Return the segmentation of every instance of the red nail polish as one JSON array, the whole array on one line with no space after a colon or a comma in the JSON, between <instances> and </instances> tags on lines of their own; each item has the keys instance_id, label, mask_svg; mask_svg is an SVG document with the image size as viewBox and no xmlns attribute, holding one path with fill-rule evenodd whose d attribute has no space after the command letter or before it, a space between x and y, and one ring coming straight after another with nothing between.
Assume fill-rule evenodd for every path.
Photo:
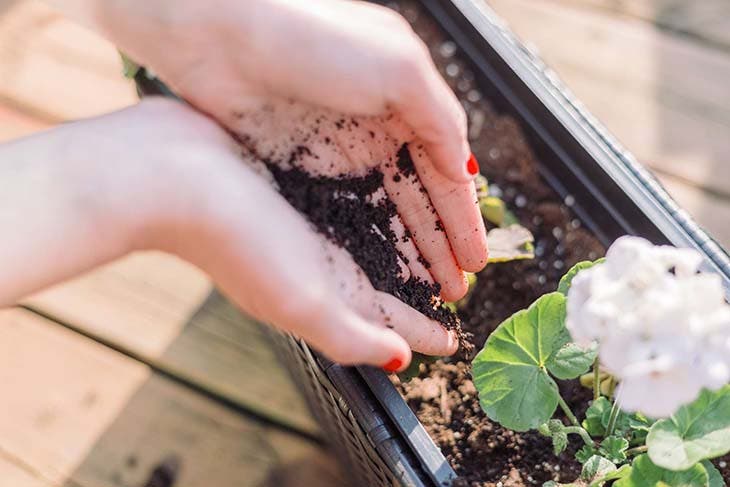
<instances>
[{"instance_id":1,"label":"red nail polish","mask_svg":"<svg viewBox=\"0 0 730 487\"><path fill-rule=\"evenodd\" d=\"M479 165L473 153L471 153L469 158L467 162L467 169L469 173L473 176L477 175L479 172Z\"/></svg>"},{"instance_id":2,"label":"red nail polish","mask_svg":"<svg viewBox=\"0 0 730 487\"><path fill-rule=\"evenodd\" d=\"M383 369L387 372L391 373L396 371L401 367L402 363L402 362L399 358L395 358L393 359L383 366Z\"/></svg>"}]
</instances>

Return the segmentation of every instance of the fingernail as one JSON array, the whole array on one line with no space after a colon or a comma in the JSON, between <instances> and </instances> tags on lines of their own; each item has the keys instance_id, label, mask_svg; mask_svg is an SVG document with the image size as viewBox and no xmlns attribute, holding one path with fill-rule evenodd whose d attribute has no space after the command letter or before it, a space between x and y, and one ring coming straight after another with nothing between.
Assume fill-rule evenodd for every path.
<instances>
[{"instance_id":1,"label":"fingernail","mask_svg":"<svg viewBox=\"0 0 730 487\"><path fill-rule=\"evenodd\" d=\"M385 371L391 373L397 371L402 366L402 362L399 358L394 358L391 360L386 364L382 367Z\"/></svg>"},{"instance_id":2,"label":"fingernail","mask_svg":"<svg viewBox=\"0 0 730 487\"><path fill-rule=\"evenodd\" d=\"M467 172L468 171L470 175L475 176L479 173L479 165L473 153L471 153L469 158L466 164L467 168Z\"/></svg>"}]
</instances>

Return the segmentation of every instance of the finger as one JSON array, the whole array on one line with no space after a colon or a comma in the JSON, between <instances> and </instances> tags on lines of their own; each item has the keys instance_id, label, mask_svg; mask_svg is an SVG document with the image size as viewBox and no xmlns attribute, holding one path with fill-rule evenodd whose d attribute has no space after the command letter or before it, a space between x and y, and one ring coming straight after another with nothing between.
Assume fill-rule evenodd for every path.
<instances>
[{"instance_id":1,"label":"finger","mask_svg":"<svg viewBox=\"0 0 730 487\"><path fill-rule=\"evenodd\" d=\"M469 272L478 272L487 264L488 250L486 231L479 207L474 182L462 183L456 183L448 179L435 169L428 154L423 146L417 142L410 146L410 153L420 180L427 191L431 201L443 223L449 242L460 267Z\"/></svg>"},{"instance_id":2,"label":"finger","mask_svg":"<svg viewBox=\"0 0 730 487\"><path fill-rule=\"evenodd\" d=\"M401 254L401 259L407 266L410 272L410 275L428 283L434 283L433 277L422 261L422 257L404 224L398 215L394 215L391 219L390 226L396 237L396 247Z\"/></svg>"},{"instance_id":3,"label":"finger","mask_svg":"<svg viewBox=\"0 0 730 487\"><path fill-rule=\"evenodd\" d=\"M333 361L345 365L367 364L385 368L389 372L403 371L411 361L411 350L406 340L393 330L368 321L346 305L338 301L327 306L316 316L310 316L306 327L299 326L299 335ZM302 324L304 316L297 322Z\"/></svg>"},{"instance_id":4,"label":"finger","mask_svg":"<svg viewBox=\"0 0 730 487\"><path fill-rule=\"evenodd\" d=\"M419 252L423 257L422 262L436 281L441 285L441 296L448 301L457 300L464 296L468 288L465 273L459 268L437 214L431 203L425 190L421 185L414 171L405 167L402 159L401 164L395 163L381 165L384 176L384 188L397 208L401 219L410 232ZM405 156L399 150L400 157Z\"/></svg>"},{"instance_id":5,"label":"finger","mask_svg":"<svg viewBox=\"0 0 730 487\"><path fill-rule=\"evenodd\" d=\"M426 282L432 283L433 279L429 271L422 262L421 255L411 237L409 232L397 214L390 218L389 229L393 232L394 244L399 253L398 261L408 268L410 272L401 274L406 281L412 274ZM388 196L383 188L379 188L372 196L372 203L377 204Z\"/></svg>"},{"instance_id":6,"label":"finger","mask_svg":"<svg viewBox=\"0 0 730 487\"><path fill-rule=\"evenodd\" d=\"M474 161L470 164L470 151L467 139L467 126L465 112L451 90L436 69L424 45L418 55L411 56L412 61L404 68L405 72L399 72L392 85L394 92L392 106L405 123L409 126L424 143L433 160L434 167L446 178L458 183L465 183L473 179L479 171Z\"/></svg>"},{"instance_id":7,"label":"finger","mask_svg":"<svg viewBox=\"0 0 730 487\"><path fill-rule=\"evenodd\" d=\"M384 324L388 328L392 329L405 339L414 351L430 355L446 356L454 354L457 350L459 345L455 333L447 330L440 324L407 305L390 294L376 291L374 295L374 299L367 307L366 315L370 320Z\"/></svg>"}]
</instances>

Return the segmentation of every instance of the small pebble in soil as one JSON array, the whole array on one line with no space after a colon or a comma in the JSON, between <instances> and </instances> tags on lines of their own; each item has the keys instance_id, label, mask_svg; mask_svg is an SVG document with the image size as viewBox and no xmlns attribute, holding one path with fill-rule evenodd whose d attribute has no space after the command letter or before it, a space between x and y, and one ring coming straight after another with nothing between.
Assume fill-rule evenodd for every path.
<instances>
[{"instance_id":1,"label":"small pebble in soil","mask_svg":"<svg viewBox=\"0 0 730 487\"><path fill-rule=\"evenodd\" d=\"M453 56L456 52L457 46L453 41L447 41L442 43L439 47L439 53L445 58L449 58Z\"/></svg>"},{"instance_id":2,"label":"small pebble in soil","mask_svg":"<svg viewBox=\"0 0 730 487\"><path fill-rule=\"evenodd\" d=\"M459 75L460 69L458 65L454 63L452 63L447 66L446 70L446 74L450 77L454 78L455 77Z\"/></svg>"}]
</instances>

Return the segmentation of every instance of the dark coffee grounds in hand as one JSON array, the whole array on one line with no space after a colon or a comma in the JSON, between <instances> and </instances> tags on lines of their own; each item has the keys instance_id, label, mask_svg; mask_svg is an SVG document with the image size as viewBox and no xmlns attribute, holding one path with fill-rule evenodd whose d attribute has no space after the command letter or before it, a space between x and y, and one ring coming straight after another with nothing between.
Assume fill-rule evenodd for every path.
<instances>
[{"instance_id":1,"label":"dark coffee grounds in hand","mask_svg":"<svg viewBox=\"0 0 730 487\"><path fill-rule=\"evenodd\" d=\"M310 174L297 164L298 158L310 152L306 147L300 146L292 151L286 167L268 160L266 164L278 186L280 192L290 204L307 217L317 230L338 246L345 248L365 273L375 289L391 294L428 317L441 323L448 329L456 331L459 342L469 344L464 338L457 315L442 305L439 298L440 284L431 284L415 277L405 280L401 274L399 258L405 262L405 258L396 247L398 237L391 228L391 218L397 214L397 208L387 196L374 201L373 194L383 187L383 173L376 169L370 170L366 175L358 177L343 176L333 177ZM405 143L398 153L397 166L404 178L415 174L407 145Z\"/></svg>"}]
</instances>

